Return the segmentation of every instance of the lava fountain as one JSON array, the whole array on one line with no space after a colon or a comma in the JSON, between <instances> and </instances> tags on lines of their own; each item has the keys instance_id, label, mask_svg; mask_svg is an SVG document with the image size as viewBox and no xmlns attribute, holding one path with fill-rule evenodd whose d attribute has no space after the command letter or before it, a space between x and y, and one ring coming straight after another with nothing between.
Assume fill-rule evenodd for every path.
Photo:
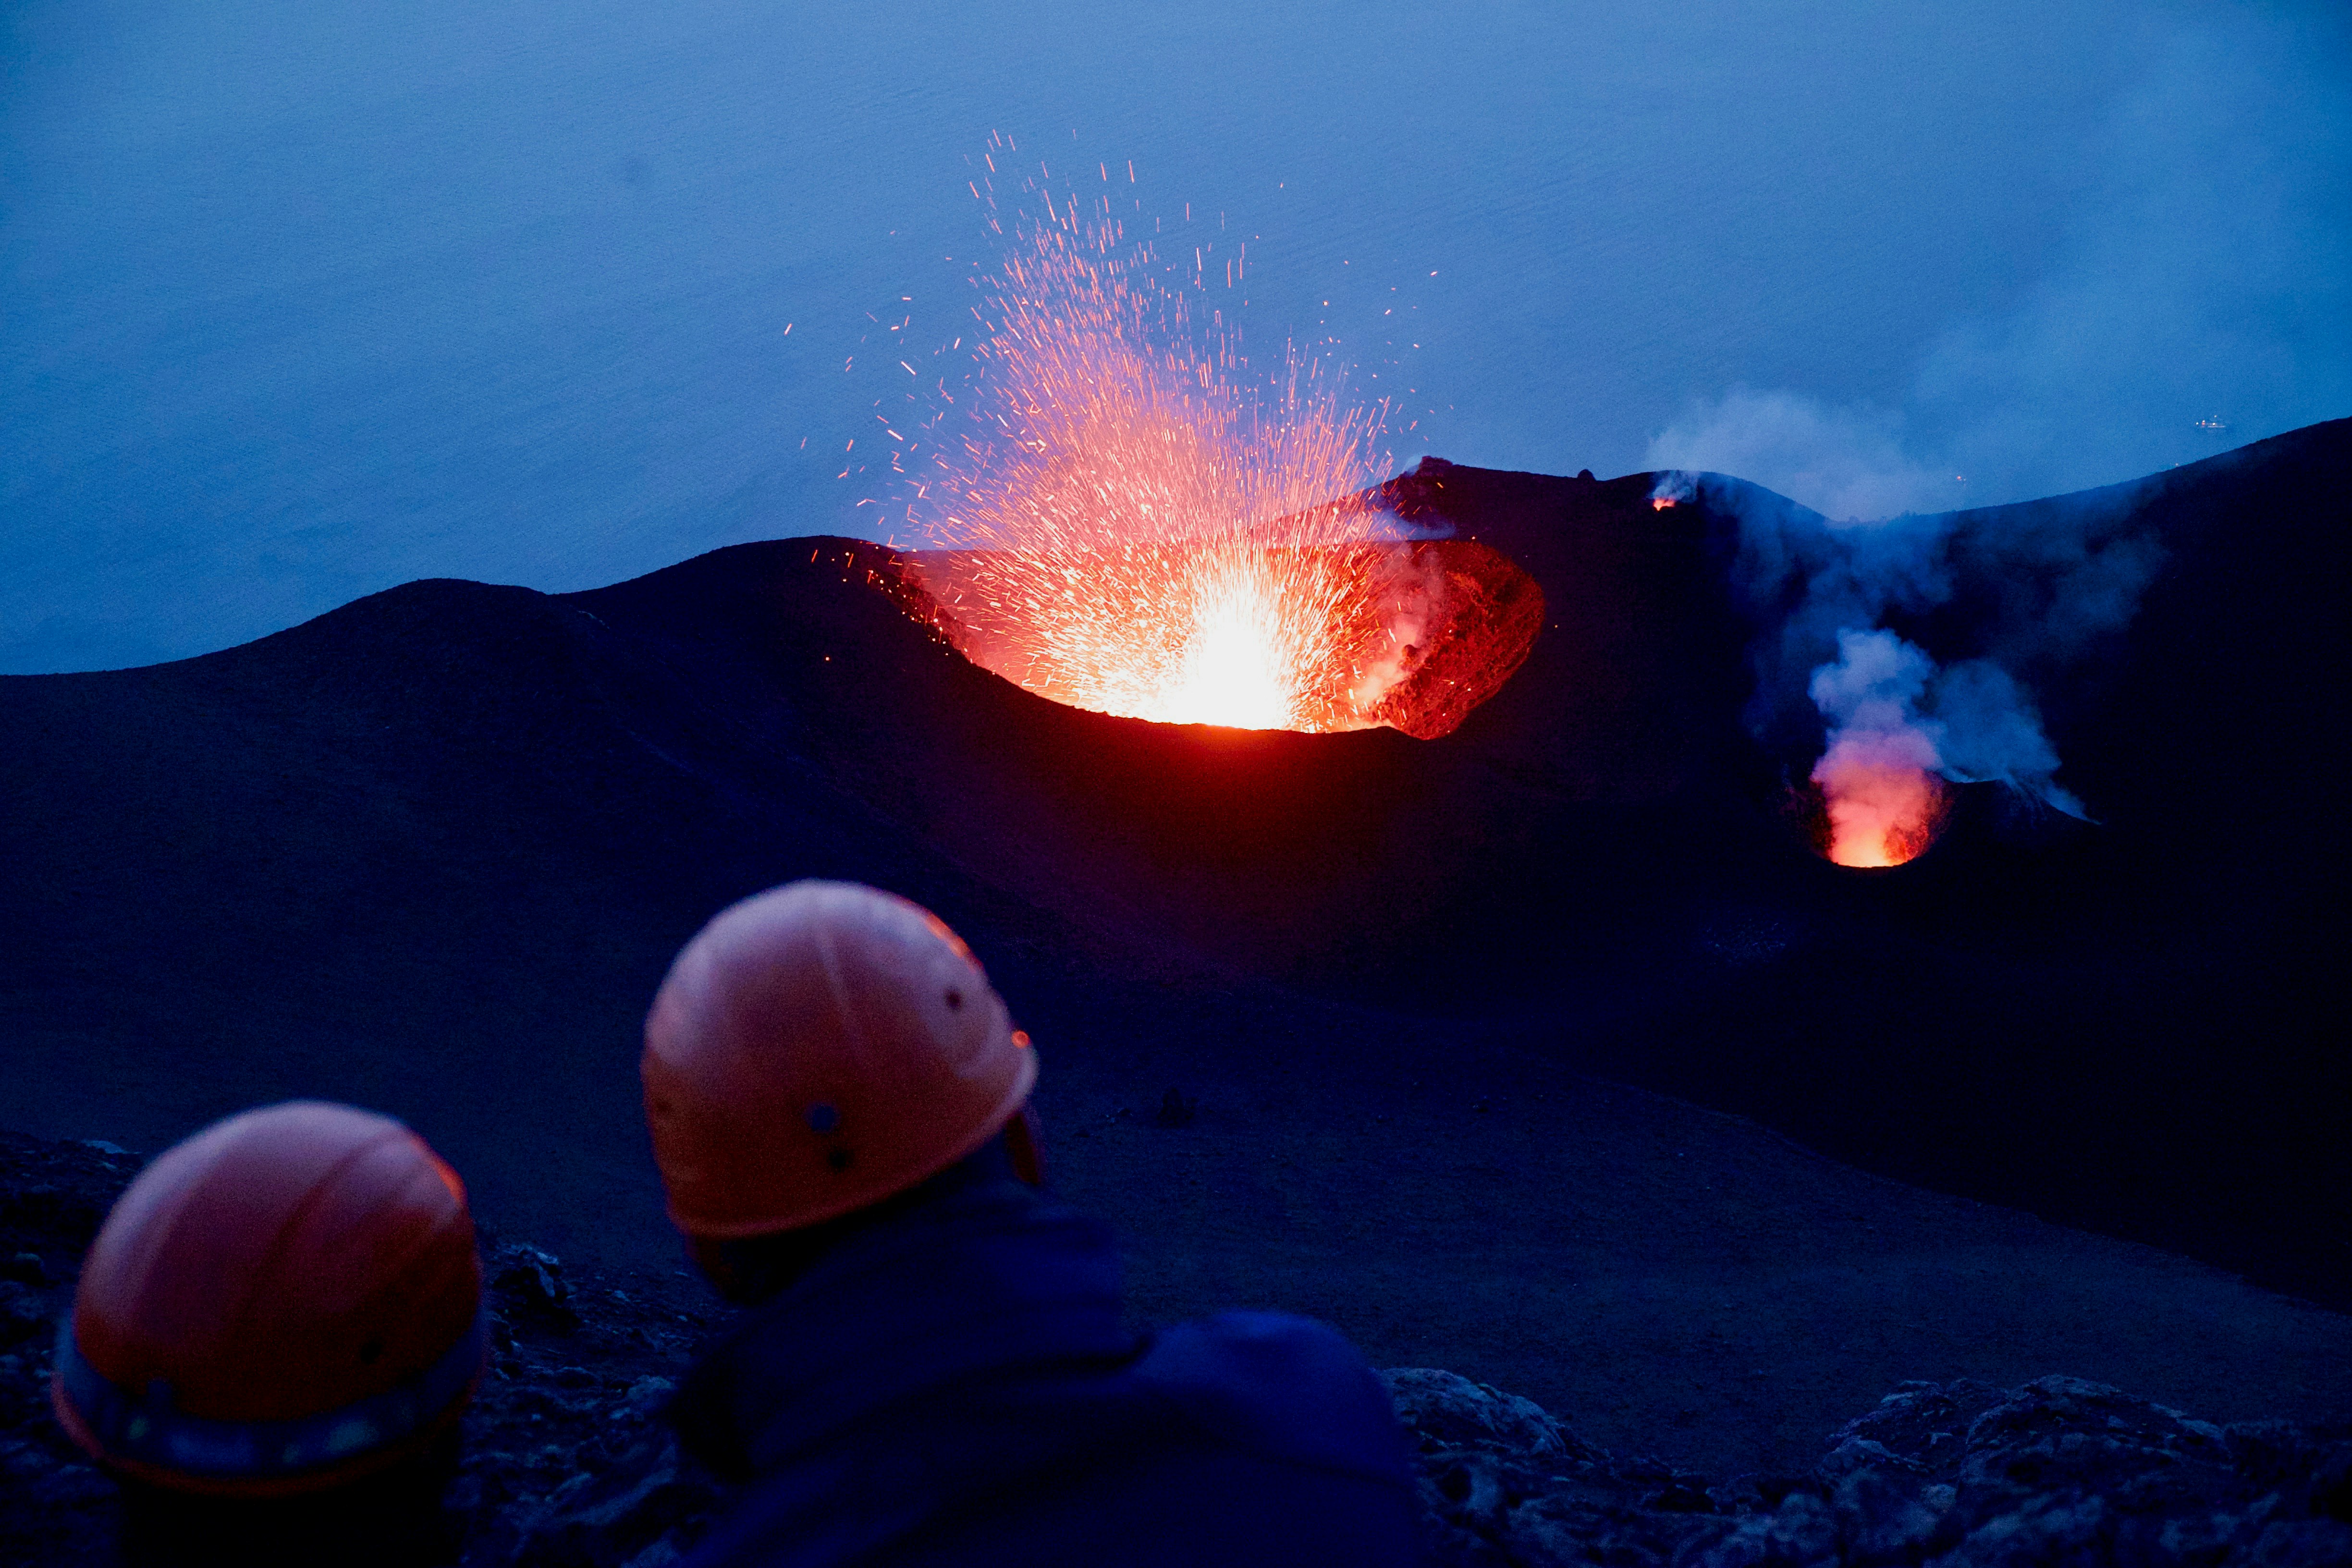
<instances>
[{"instance_id":1,"label":"lava fountain","mask_svg":"<svg viewBox=\"0 0 2352 1568\"><path fill-rule=\"evenodd\" d=\"M1292 353L1271 385L1256 386L1222 311L1196 322L1192 300L1205 297L1205 246L1182 287L1171 286L1150 245L1129 245L1107 197L1090 210L1042 195L1046 218L1016 223L1001 276L986 280L978 375L960 401L942 383L928 461L908 473L903 498L908 527L929 546L903 558L934 623L967 658L1031 690L1070 705L1162 722L1323 731L1390 725L1423 737L1446 732L1517 668L1542 622L1540 590L1505 558L1471 542L1417 537L1366 485L1382 460L1372 447L1385 408L1347 405L1335 376Z\"/></svg>"}]
</instances>

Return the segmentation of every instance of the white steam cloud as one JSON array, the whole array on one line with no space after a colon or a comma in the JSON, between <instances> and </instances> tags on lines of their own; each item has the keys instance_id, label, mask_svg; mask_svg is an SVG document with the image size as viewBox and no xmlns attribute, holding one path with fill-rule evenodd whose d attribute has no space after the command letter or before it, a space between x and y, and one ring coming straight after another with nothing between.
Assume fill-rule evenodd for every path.
<instances>
[{"instance_id":1,"label":"white steam cloud","mask_svg":"<svg viewBox=\"0 0 2352 1568\"><path fill-rule=\"evenodd\" d=\"M1652 440L1647 457L1653 468L1685 472L1708 470L1746 477L1837 519L1886 518L1903 512L1939 510L1957 500L1950 475L1939 477L1910 460L1903 452L1898 418L1890 414L1832 409L1802 395L1735 388L1718 400L1694 405L1680 421Z\"/></svg>"},{"instance_id":2,"label":"white steam cloud","mask_svg":"<svg viewBox=\"0 0 2352 1568\"><path fill-rule=\"evenodd\" d=\"M2087 820L2085 803L2053 777L2061 764L2031 689L2062 678L2098 639L2126 626L2164 557L2156 538L2132 523L2138 486L1996 509L1838 524L1752 484L1675 470L1658 476L1653 496L1675 501L1696 495L1739 524L1731 581L1761 631L1750 649L1758 684L1747 716L1751 731L1779 751L1817 748L1812 778L1824 790L1834 826L1879 843L1875 822L1916 828L1942 801L1927 773L1957 784L1997 782L2035 804Z\"/></svg>"},{"instance_id":3,"label":"white steam cloud","mask_svg":"<svg viewBox=\"0 0 2352 1568\"><path fill-rule=\"evenodd\" d=\"M1899 809L1890 795L1908 773L1932 773L1960 783L1998 782L2072 816L2086 816L2081 800L2052 780L2059 763L2032 702L2007 672L1987 658L1968 659L1941 669L1928 654L1889 630L1845 628L1838 633L1838 658L1813 670L1807 691L1829 728L1827 744L1811 777L1832 793L1834 816L1839 795L1892 819Z\"/></svg>"},{"instance_id":4,"label":"white steam cloud","mask_svg":"<svg viewBox=\"0 0 2352 1568\"><path fill-rule=\"evenodd\" d=\"M2221 6L2159 28L2148 70L2114 102L2094 159L2097 170L2053 266L2006 308L1955 323L1918 350L1908 382L1889 406L1831 406L1798 390L1739 387L1695 399L1650 445L1648 467L1737 473L1836 519L1874 519L2051 495L2122 480L2352 411L2352 99L2344 86L2345 19L2316 8L2298 16Z\"/></svg>"}]
</instances>

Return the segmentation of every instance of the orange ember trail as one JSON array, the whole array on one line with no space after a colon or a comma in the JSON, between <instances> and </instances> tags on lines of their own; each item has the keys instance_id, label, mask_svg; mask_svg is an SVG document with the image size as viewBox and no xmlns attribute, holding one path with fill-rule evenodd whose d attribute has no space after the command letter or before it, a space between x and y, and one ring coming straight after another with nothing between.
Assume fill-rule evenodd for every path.
<instances>
[{"instance_id":1,"label":"orange ember trail","mask_svg":"<svg viewBox=\"0 0 2352 1568\"><path fill-rule=\"evenodd\" d=\"M1381 723L1380 700L1415 668L1444 591L1443 574L1419 564L1390 519L1358 495L1379 464L1370 445L1386 408L1349 408L1318 366L1291 358L1275 386L1255 387L1221 311L1201 331L1188 307L1217 258L1175 287L1148 245L1129 246L1106 198L1089 214L1045 197L1050 219L1022 224L999 277L989 280L981 381L932 445L934 468L909 484L907 520L935 549L914 557L911 569L967 657L1031 689L1076 706L1148 720L1250 729L1344 730Z\"/></svg>"}]
</instances>

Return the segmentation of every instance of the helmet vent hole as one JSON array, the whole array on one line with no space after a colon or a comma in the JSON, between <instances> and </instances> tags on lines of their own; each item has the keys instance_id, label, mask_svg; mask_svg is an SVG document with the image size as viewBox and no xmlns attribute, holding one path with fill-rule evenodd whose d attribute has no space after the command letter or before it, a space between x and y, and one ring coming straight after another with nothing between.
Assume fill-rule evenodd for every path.
<instances>
[{"instance_id":1,"label":"helmet vent hole","mask_svg":"<svg viewBox=\"0 0 2352 1568\"><path fill-rule=\"evenodd\" d=\"M833 1147L826 1152L826 1163L835 1173L847 1170L853 1163L852 1152L845 1147Z\"/></svg>"},{"instance_id":2,"label":"helmet vent hole","mask_svg":"<svg viewBox=\"0 0 2352 1568\"><path fill-rule=\"evenodd\" d=\"M372 1336L363 1342L359 1350L359 1359L363 1365L373 1365L380 1359L385 1349L384 1341L379 1336Z\"/></svg>"},{"instance_id":3,"label":"helmet vent hole","mask_svg":"<svg viewBox=\"0 0 2352 1568\"><path fill-rule=\"evenodd\" d=\"M963 1001L962 993L957 989L949 989L945 994L945 1003L950 1010L960 1010Z\"/></svg>"}]
</instances>

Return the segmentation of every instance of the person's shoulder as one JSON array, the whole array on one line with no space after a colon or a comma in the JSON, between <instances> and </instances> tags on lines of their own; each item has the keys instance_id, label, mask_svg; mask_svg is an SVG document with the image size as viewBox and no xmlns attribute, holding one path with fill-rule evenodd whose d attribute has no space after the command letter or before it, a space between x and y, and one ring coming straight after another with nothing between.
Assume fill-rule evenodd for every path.
<instances>
[{"instance_id":1,"label":"person's shoulder","mask_svg":"<svg viewBox=\"0 0 2352 1568\"><path fill-rule=\"evenodd\" d=\"M1217 1438L1273 1459L1353 1472L1387 1480L1410 1482L1410 1450L1384 1387L1353 1344L1330 1325L1276 1312L1229 1311L1180 1324L1159 1334L1133 1370L1136 1377Z\"/></svg>"}]
</instances>

